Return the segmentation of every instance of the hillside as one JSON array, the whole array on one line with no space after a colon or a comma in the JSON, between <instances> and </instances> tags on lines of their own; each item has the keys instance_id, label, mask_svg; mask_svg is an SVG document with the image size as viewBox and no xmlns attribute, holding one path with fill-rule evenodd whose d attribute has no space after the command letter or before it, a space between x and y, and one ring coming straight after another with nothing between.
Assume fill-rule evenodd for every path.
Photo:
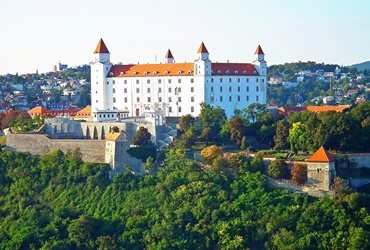
<instances>
[{"instance_id":1,"label":"hillside","mask_svg":"<svg viewBox=\"0 0 370 250\"><path fill-rule=\"evenodd\" d=\"M270 188L266 184L266 178L260 173L243 172L232 174L207 168L202 169L194 162L184 159L181 151L172 150L165 161L166 169L156 174L142 176L136 176L129 173L115 176L114 180L109 180L106 166L101 164L89 164L81 162L77 151L65 155L60 151L56 151L42 157L4 151L0 153L0 249L179 249L370 249L370 214L369 197L358 193L344 192L331 199L327 197L318 199L303 195L292 195L286 191Z\"/></svg>"},{"instance_id":2,"label":"hillside","mask_svg":"<svg viewBox=\"0 0 370 250\"><path fill-rule=\"evenodd\" d=\"M357 68L358 71L362 71L366 70L370 71L370 61L365 61L367 62L357 63L359 64L354 64L350 66L347 67L351 68Z\"/></svg>"}]
</instances>

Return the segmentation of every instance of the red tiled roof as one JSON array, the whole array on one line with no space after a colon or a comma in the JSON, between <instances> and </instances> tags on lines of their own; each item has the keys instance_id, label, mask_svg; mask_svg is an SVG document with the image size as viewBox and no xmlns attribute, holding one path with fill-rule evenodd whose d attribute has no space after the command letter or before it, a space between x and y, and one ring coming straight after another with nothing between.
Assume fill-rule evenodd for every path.
<instances>
[{"instance_id":1,"label":"red tiled roof","mask_svg":"<svg viewBox=\"0 0 370 250\"><path fill-rule=\"evenodd\" d=\"M169 48L165 56L165 58L174 58Z\"/></svg>"},{"instance_id":2,"label":"red tiled roof","mask_svg":"<svg viewBox=\"0 0 370 250\"><path fill-rule=\"evenodd\" d=\"M257 50L256 48L255 54L263 54L264 56L264 53L260 45L258 45Z\"/></svg>"},{"instance_id":3,"label":"red tiled roof","mask_svg":"<svg viewBox=\"0 0 370 250\"><path fill-rule=\"evenodd\" d=\"M351 108L349 107L351 106L345 105L343 106L297 106L291 107L285 106L278 108L278 110L282 115L287 116L288 116L289 112L295 112L308 111L312 112L317 113L328 111L335 111L339 113L341 113L347 109Z\"/></svg>"},{"instance_id":4,"label":"red tiled roof","mask_svg":"<svg viewBox=\"0 0 370 250\"><path fill-rule=\"evenodd\" d=\"M197 53L209 53L205 46L203 42L202 42L199 48Z\"/></svg>"},{"instance_id":5,"label":"red tiled roof","mask_svg":"<svg viewBox=\"0 0 370 250\"><path fill-rule=\"evenodd\" d=\"M322 145L308 160L308 162L331 162L335 161L334 157L326 150L325 150Z\"/></svg>"},{"instance_id":6,"label":"red tiled roof","mask_svg":"<svg viewBox=\"0 0 370 250\"><path fill-rule=\"evenodd\" d=\"M251 63L212 63L212 71L213 71L212 75L248 75L259 76L258 72L255 68ZM228 69L229 73L226 73ZM242 72L245 71L245 73Z\"/></svg>"},{"instance_id":7,"label":"red tiled roof","mask_svg":"<svg viewBox=\"0 0 370 250\"><path fill-rule=\"evenodd\" d=\"M194 63L177 63L173 64L148 64L126 65L113 65L107 77L131 77L136 76L140 77L151 76L175 76L194 75Z\"/></svg>"},{"instance_id":8,"label":"red tiled roof","mask_svg":"<svg viewBox=\"0 0 370 250\"><path fill-rule=\"evenodd\" d=\"M109 52L103 40L101 38L94 52L95 53L109 53Z\"/></svg>"}]
</instances>

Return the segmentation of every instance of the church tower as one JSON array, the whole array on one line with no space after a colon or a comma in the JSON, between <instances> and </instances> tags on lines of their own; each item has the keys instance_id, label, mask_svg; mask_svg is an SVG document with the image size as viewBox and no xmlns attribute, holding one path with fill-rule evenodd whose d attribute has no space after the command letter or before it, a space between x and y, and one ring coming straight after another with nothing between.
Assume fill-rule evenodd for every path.
<instances>
[{"instance_id":1,"label":"church tower","mask_svg":"<svg viewBox=\"0 0 370 250\"><path fill-rule=\"evenodd\" d=\"M211 73L211 62L209 59L209 53L203 42L202 42L197 52L196 58L194 65L194 75L203 76L212 74Z\"/></svg>"},{"instance_id":2,"label":"church tower","mask_svg":"<svg viewBox=\"0 0 370 250\"><path fill-rule=\"evenodd\" d=\"M171 64L174 63L174 58L170 50L169 48L165 56L165 63Z\"/></svg>"},{"instance_id":3,"label":"church tower","mask_svg":"<svg viewBox=\"0 0 370 250\"><path fill-rule=\"evenodd\" d=\"M110 61L110 54L103 40L101 38L94 52L93 62L91 64L91 103L93 119L95 121L97 121L97 114L98 110L102 111L108 109L107 104L107 93L111 84L107 80L107 76L113 64Z\"/></svg>"}]
</instances>

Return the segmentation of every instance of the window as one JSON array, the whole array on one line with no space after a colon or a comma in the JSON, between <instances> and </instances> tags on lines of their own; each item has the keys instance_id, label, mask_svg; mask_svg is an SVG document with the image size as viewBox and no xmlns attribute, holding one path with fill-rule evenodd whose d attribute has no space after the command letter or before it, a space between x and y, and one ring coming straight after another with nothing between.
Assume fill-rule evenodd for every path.
<instances>
[{"instance_id":1,"label":"window","mask_svg":"<svg viewBox=\"0 0 370 250\"><path fill-rule=\"evenodd\" d=\"M260 91L259 90L259 87L257 85L256 87L256 92Z\"/></svg>"},{"instance_id":2,"label":"window","mask_svg":"<svg viewBox=\"0 0 370 250\"><path fill-rule=\"evenodd\" d=\"M246 82L249 83L249 78L248 79L247 77Z\"/></svg>"},{"instance_id":3,"label":"window","mask_svg":"<svg viewBox=\"0 0 370 250\"><path fill-rule=\"evenodd\" d=\"M220 74L221 72L221 70L218 70L217 73Z\"/></svg>"},{"instance_id":4,"label":"window","mask_svg":"<svg viewBox=\"0 0 370 250\"><path fill-rule=\"evenodd\" d=\"M158 93L161 93L162 92L160 87L159 89L158 87Z\"/></svg>"},{"instance_id":5,"label":"window","mask_svg":"<svg viewBox=\"0 0 370 250\"><path fill-rule=\"evenodd\" d=\"M247 92L249 92L249 86L247 86L246 89Z\"/></svg>"},{"instance_id":6,"label":"window","mask_svg":"<svg viewBox=\"0 0 370 250\"><path fill-rule=\"evenodd\" d=\"M124 84L127 84L127 80L124 80Z\"/></svg>"},{"instance_id":7,"label":"window","mask_svg":"<svg viewBox=\"0 0 370 250\"><path fill-rule=\"evenodd\" d=\"M168 88L168 92L171 93L172 92L172 88L170 88L172 87Z\"/></svg>"},{"instance_id":8,"label":"window","mask_svg":"<svg viewBox=\"0 0 370 250\"><path fill-rule=\"evenodd\" d=\"M237 82L240 83L240 78L238 78Z\"/></svg>"},{"instance_id":9,"label":"window","mask_svg":"<svg viewBox=\"0 0 370 250\"><path fill-rule=\"evenodd\" d=\"M240 102L240 96L237 97L238 102Z\"/></svg>"},{"instance_id":10,"label":"window","mask_svg":"<svg viewBox=\"0 0 370 250\"><path fill-rule=\"evenodd\" d=\"M187 73L190 75L191 73L191 69L190 71L189 69Z\"/></svg>"},{"instance_id":11,"label":"window","mask_svg":"<svg viewBox=\"0 0 370 250\"><path fill-rule=\"evenodd\" d=\"M191 92L194 92L194 87L191 87Z\"/></svg>"},{"instance_id":12,"label":"window","mask_svg":"<svg viewBox=\"0 0 370 250\"><path fill-rule=\"evenodd\" d=\"M246 101L249 101L249 96L246 96Z\"/></svg>"},{"instance_id":13,"label":"window","mask_svg":"<svg viewBox=\"0 0 370 250\"><path fill-rule=\"evenodd\" d=\"M212 79L211 77L211 83L215 82L214 81L213 77Z\"/></svg>"},{"instance_id":14,"label":"window","mask_svg":"<svg viewBox=\"0 0 370 250\"><path fill-rule=\"evenodd\" d=\"M181 97L178 97L178 102L181 102Z\"/></svg>"},{"instance_id":15,"label":"window","mask_svg":"<svg viewBox=\"0 0 370 250\"><path fill-rule=\"evenodd\" d=\"M125 97L124 100L125 103L127 103L127 97Z\"/></svg>"},{"instance_id":16,"label":"window","mask_svg":"<svg viewBox=\"0 0 370 250\"><path fill-rule=\"evenodd\" d=\"M181 113L182 112L182 108L180 107L178 107L178 112Z\"/></svg>"},{"instance_id":17,"label":"window","mask_svg":"<svg viewBox=\"0 0 370 250\"><path fill-rule=\"evenodd\" d=\"M182 72L180 69L178 72L179 75L183 73Z\"/></svg>"},{"instance_id":18,"label":"window","mask_svg":"<svg viewBox=\"0 0 370 250\"><path fill-rule=\"evenodd\" d=\"M223 91L223 87L221 85L220 90L221 93Z\"/></svg>"},{"instance_id":19,"label":"window","mask_svg":"<svg viewBox=\"0 0 370 250\"><path fill-rule=\"evenodd\" d=\"M127 93L127 88L124 88L124 93Z\"/></svg>"},{"instance_id":20,"label":"window","mask_svg":"<svg viewBox=\"0 0 370 250\"><path fill-rule=\"evenodd\" d=\"M220 97L220 102L224 101L223 100L223 97L221 95Z\"/></svg>"},{"instance_id":21,"label":"window","mask_svg":"<svg viewBox=\"0 0 370 250\"><path fill-rule=\"evenodd\" d=\"M258 80L260 79L256 78L256 82L260 81Z\"/></svg>"},{"instance_id":22,"label":"window","mask_svg":"<svg viewBox=\"0 0 370 250\"><path fill-rule=\"evenodd\" d=\"M109 85L109 82L107 80L107 85Z\"/></svg>"},{"instance_id":23,"label":"window","mask_svg":"<svg viewBox=\"0 0 370 250\"><path fill-rule=\"evenodd\" d=\"M193 78L189 81L192 83L194 83L194 79Z\"/></svg>"},{"instance_id":24,"label":"window","mask_svg":"<svg viewBox=\"0 0 370 250\"><path fill-rule=\"evenodd\" d=\"M134 74L136 77L137 72L133 72L133 76Z\"/></svg>"},{"instance_id":25,"label":"window","mask_svg":"<svg viewBox=\"0 0 370 250\"><path fill-rule=\"evenodd\" d=\"M229 96L229 102L233 101L232 100L232 96Z\"/></svg>"},{"instance_id":26,"label":"window","mask_svg":"<svg viewBox=\"0 0 370 250\"><path fill-rule=\"evenodd\" d=\"M230 85L229 90L229 92L232 92L232 87Z\"/></svg>"},{"instance_id":27,"label":"window","mask_svg":"<svg viewBox=\"0 0 370 250\"><path fill-rule=\"evenodd\" d=\"M194 97L191 97L191 102L194 102Z\"/></svg>"},{"instance_id":28,"label":"window","mask_svg":"<svg viewBox=\"0 0 370 250\"><path fill-rule=\"evenodd\" d=\"M113 84L115 84L115 80L113 80Z\"/></svg>"},{"instance_id":29,"label":"window","mask_svg":"<svg viewBox=\"0 0 370 250\"><path fill-rule=\"evenodd\" d=\"M233 79L229 78L229 82L232 82L232 80Z\"/></svg>"},{"instance_id":30,"label":"window","mask_svg":"<svg viewBox=\"0 0 370 250\"><path fill-rule=\"evenodd\" d=\"M264 79L262 79L262 82L264 82Z\"/></svg>"},{"instance_id":31,"label":"window","mask_svg":"<svg viewBox=\"0 0 370 250\"><path fill-rule=\"evenodd\" d=\"M98 82L95 83L98 84Z\"/></svg>"},{"instance_id":32,"label":"window","mask_svg":"<svg viewBox=\"0 0 370 250\"><path fill-rule=\"evenodd\" d=\"M256 99L257 103L259 100L259 96L257 94Z\"/></svg>"},{"instance_id":33,"label":"window","mask_svg":"<svg viewBox=\"0 0 370 250\"><path fill-rule=\"evenodd\" d=\"M148 85L150 83L150 79L148 79L147 81Z\"/></svg>"},{"instance_id":34,"label":"window","mask_svg":"<svg viewBox=\"0 0 370 250\"><path fill-rule=\"evenodd\" d=\"M140 100L140 97L137 97L137 101L139 104Z\"/></svg>"},{"instance_id":35,"label":"window","mask_svg":"<svg viewBox=\"0 0 370 250\"><path fill-rule=\"evenodd\" d=\"M172 107L169 107L169 112L172 112Z\"/></svg>"},{"instance_id":36,"label":"window","mask_svg":"<svg viewBox=\"0 0 370 250\"><path fill-rule=\"evenodd\" d=\"M98 103L98 100L96 100L96 103Z\"/></svg>"},{"instance_id":37,"label":"window","mask_svg":"<svg viewBox=\"0 0 370 250\"><path fill-rule=\"evenodd\" d=\"M211 88L211 92L214 92L214 88L212 86Z\"/></svg>"},{"instance_id":38,"label":"window","mask_svg":"<svg viewBox=\"0 0 370 250\"><path fill-rule=\"evenodd\" d=\"M211 93L210 98L210 102L213 103L214 101L214 95L215 94Z\"/></svg>"},{"instance_id":39,"label":"window","mask_svg":"<svg viewBox=\"0 0 370 250\"><path fill-rule=\"evenodd\" d=\"M171 79L170 80L169 78L168 83L171 83Z\"/></svg>"},{"instance_id":40,"label":"window","mask_svg":"<svg viewBox=\"0 0 370 250\"><path fill-rule=\"evenodd\" d=\"M140 89L138 87L136 90L136 93L140 93Z\"/></svg>"},{"instance_id":41,"label":"window","mask_svg":"<svg viewBox=\"0 0 370 250\"><path fill-rule=\"evenodd\" d=\"M181 79L178 79L178 83L181 83Z\"/></svg>"},{"instance_id":42,"label":"window","mask_svg":"<svg viewBox=\"0 0 370 250\"><path fill-rule=\"evenodd\" d=\"M172 97L169 97L169 102L172 102Z\"/></svg>"},{"instance_id":43,"label":"window","mask_svg":"<svg viewBox=\"0 0 370 250\"><path fill-rule=\"evenodd\" d=\"M158 79L158 83L161 83L161 79Z\"/></svg>"},{"instance_id":44,"label":"window","mask_svg":"<svg viewBox=\"0 0 370 250\"><path fill-rule=\"evenodd\" d=\"M113 88L113 93L116 93L115 88Z\"/></svg>"},{"instance_id":45,"label":"window","mask_svg":"<svg viewBox=\"0 0 370 250\"><path fill-rule=\"evenodd\" d=\"M162 102L162 97L159 97L159 102Z\"/></svg>"},{"instance_id":46,"label":"window","mask_svg":"<svg viewBox=\"0 0 370 250\"><path fill-rule=\"evenodd\" d=\"M238 74L238 70L235 70L234 73L237 74Z\"/></svg>"},{"instance_id":47,"label":"window","mask_svg":"<svg viewBox=\"0 0 370 250\"><path fill-rule=\"evenodd\" d=\"M220 78L220 83L222 83L222 78Z\"/></svg>"},{"instance_id":48,"label":"window","mask_svg":"<svg viewBox=\"0 0 370 250\"><path fill-rule=\"evenodd\" d=\"M116 102L116 98L114 96L113 100L114 104Z\"/></svg>"},{"instance_id":49,"label":"window","mask_svg":"<svg viewBox=\"0 0 370 250\"><path fill-rule=\"evenodd\" d=\"M181 87L178 87L177 90L178 93L182 92L181 91Z\"/></svg>"},{"instance_id":50,"label":"window","mask_svg":"<svg viewBox=\"0 0 370 250\"><path fill-rule=\"evenodd\" d=\"M139 84L139 80L136 80L136 84Z\"/></svg>"},{"instance_id":51,"label":"window","mask_svg":"<svg viewBox=\"0 0 370 250\"><path fill-rule=\"evenodd\" d=\"M96 95L98 92L99 91L96 91Z\"/></svg>"},{"instance_id":52,"label":"window","mask_svg":"<svg viewBox=\"0 0 370 250\"><path fill-rule=\"evenodd\" d=\"M238 86L237 89L238 92L240 92L240 86Z\"/></svg>"},{"instance_id":53,"label":"window","mask_svg":"<svg viewBox=\"0 0 370 250\"><path fill-rule=\"evenodd\" d=\"M229 70L226 70L226 74L229 74Z\"/></svg>"},{"instance_id":54,"label":"window","mask_svg":"<svg viewBox=\"0 0 370 250\"><path fill-rule=\"evenodd\" d=\"M194 112L194 106L191 106L191 112Z\"/></svg>"},{"instance_id":55,"label":"window","mask_svg":"<svg viewBox=\"0 0 370 250\"><path fill-rule=\"evenodd\" d=\"M149 97L147 98L148 102L151 102L151 97Z\"/></svg>"},{"instance_id":56,"label":"window","mask_svg":"<svg viewBox=\"0 0 370 250\"><path fill-rule=\"evenodd\" d=\"M150 88L147 88L147 93L150 93Z\"/></svg>"},{"instance_id":57,"label":"window","mask_svg":"<svg viewBox=\"0 0 370 250\"><path fill-rule=\"evenodd\" d=\"M154 71L153 74L156 75L157 73L157 71Z\"/></svg>"}]
</instances>

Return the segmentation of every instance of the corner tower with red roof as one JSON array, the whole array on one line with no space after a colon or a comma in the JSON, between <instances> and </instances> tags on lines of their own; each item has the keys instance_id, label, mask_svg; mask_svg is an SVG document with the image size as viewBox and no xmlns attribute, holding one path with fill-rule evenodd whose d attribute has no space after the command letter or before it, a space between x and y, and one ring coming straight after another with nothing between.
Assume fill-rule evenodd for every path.
<instances>
[{"instance_id":1,"label":"corner tower with red roof","mask_svg":"<svg viewBox=\"0 0 370 250\"><path fill-rule=\"evenodd\" d=\"M323 190L330 190L334 182L334 178L336 177L335 162L335 158L326 150L322 146L308 159L307 176L307 184L312 185L318 189Z\"/></svg>"}]
</instances>

